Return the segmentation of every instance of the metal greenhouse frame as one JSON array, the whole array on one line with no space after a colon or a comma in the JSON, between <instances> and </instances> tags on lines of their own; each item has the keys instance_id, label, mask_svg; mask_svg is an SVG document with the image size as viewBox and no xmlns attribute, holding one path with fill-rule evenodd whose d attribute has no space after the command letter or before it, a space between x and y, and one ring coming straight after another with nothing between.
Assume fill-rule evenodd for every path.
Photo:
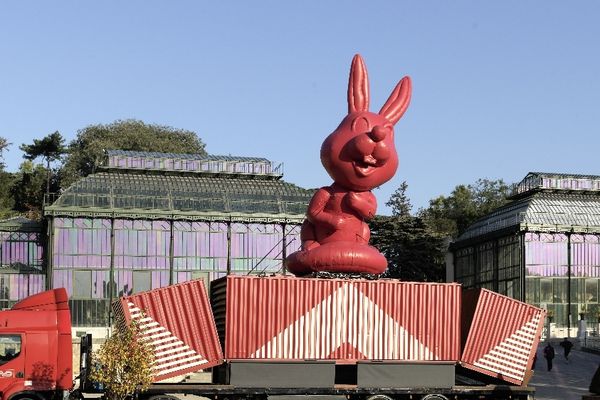
<instances>
[{"instance_id":1,"label":"metal greenhouse frame","mask_svg":"<svg viewBox=\"0 0 600 400\"><path fill-rule=\"evenodd\" d=\"M262 158L226 157L115 151L109 151L106 165L96 173L79 180L63 193L51 199L43 212L48 220L49 252L49 287L66 287L70 295L73 323L77 326L107 326L110 321L110 303L119 296L198 278L208 281L232 272L250 274L283 272L283 258L300 247L299 233L305 210L313 191L303 189L282 180L282 167Z\"/></svg>"},{"instance_id":2,"label":"metal greenhouse frame","mask_svg":"<svg viewBox=\"0 0 600 400\"><path fill-rule=\"evenodd\" d=\"M451 264L455 280L467 287L484 287L543 308L547 309L552 320L553 334L557 336L575 336L578 318L584 318L597 328L600 317L600 182L600 176L531 172L518 184L516 193L508 204L499 208L470 226L450 247L453 260Z\"/></svg>"}]
</instances>

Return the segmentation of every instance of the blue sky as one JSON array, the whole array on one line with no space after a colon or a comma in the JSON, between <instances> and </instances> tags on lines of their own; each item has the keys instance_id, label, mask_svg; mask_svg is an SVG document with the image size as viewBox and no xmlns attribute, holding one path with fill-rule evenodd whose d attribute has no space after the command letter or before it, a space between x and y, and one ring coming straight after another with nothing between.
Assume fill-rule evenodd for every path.
<instances>
[{"instance_id":1,"label":"blue sky","mask_svg":"<svg viewBox=\"0 0 600 400\"><path fill-rule=\"evenodd\" d=\"M319 1L151 1L53 2L10 1L0 3L0 135L14 143L4 157L9 170L16 170L23 158L18 146L58 130L69 142L83 126L129 118L193 130L204 140L209 153L264 157L284 162L286 180L308 188L330 185L331 181L319 162L319 149L324 138L337 126L347 111L346 94L349 64L355 52L363 55L369 71L372 111L378 111L399 79L408 74L413 80L413 98L409 110L396 126L396 141L401 165L394 179L374 191L379 201L378 213L390 213L383 204L405 179L415 210L440 194L448 195L456 185L474 183L479 177L517 182L530 171L600 174L597 155L600 148L600 2L510 1L368 1Z\"/></svg>"}]
</instances>

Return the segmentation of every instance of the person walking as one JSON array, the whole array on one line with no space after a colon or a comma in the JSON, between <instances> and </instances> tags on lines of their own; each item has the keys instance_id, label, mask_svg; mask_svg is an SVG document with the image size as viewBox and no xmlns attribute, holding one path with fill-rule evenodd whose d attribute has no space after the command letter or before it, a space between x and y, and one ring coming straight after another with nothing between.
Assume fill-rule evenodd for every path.
<instances>
[{"instance_id":1,"label":"person walking","mask_svg":"<svg viewBox=\"0 0 600 400\"><path fill-rule=\"evenodd\" d=\"M543 351L545 357L547 361L547 365L548 371L551 371L552 369L553 364L553 360L555 356L555 352L553 347L551 343L549 342L548 342Z\"/></svg>"},{"instance_id":2,"label":"person walking","mask_svg":"<svg viewBox=\"0 0 600 400\"><path fill-rule=\"evenodd\" d=\"M560 342L560 346L563 347L564 351L564 356L567 362L568 362L569 359L568 358L570 352L573 346L573 344L569 341L567 337L565 337L563 341Z\"/></svg>"}]
</instances>

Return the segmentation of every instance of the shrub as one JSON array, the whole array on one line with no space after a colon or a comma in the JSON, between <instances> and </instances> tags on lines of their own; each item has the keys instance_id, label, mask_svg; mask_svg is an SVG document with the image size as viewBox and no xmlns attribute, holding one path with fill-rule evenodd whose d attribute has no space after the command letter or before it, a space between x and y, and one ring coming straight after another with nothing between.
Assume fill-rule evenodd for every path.
<instances>
[{"instance_id":1,"label":"shrub","mask_svg":"<svg viewBox=\"0 0 600 400\"><path fill-rule=\"evenodd\" d=\"M110 400L122 400L132 395L137 391L143 392L152 384L154 375L152 368L154 361L153 349L141 339L138 323L133 322L129 326L115 329L109 339L101 346L97 352L92 352L92 363L94 367L90 374L90 379L104 386L105 392L105 399Z\"/></svg>"}]
</instances>

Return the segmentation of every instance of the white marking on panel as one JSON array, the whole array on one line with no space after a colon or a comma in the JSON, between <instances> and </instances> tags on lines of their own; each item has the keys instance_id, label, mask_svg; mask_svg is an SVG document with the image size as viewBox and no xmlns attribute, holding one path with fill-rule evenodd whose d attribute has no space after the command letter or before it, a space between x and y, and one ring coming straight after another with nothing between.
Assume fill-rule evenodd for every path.
<instances>
[{"instance_id":1,"label":"white marking on panel","mask_svg":"<svg viewBox=\"0 0 600 400\"><path fill-rule=\"evenodd\" d=\"M278 352L272 358L287 358L302 359L311 358L311 354L322 354L321 358L325 358L347 343L369 359L373 359L392 356L396 359L438 360L437 356L421 342L406 331L402 326L370 299L361 292L352 284L345 283L321 302L274 336L266 343L254 352L250 357L256 358L265 353L265 349L272 349ZM305 323L316 318L323 319L326 327L332 327L320 335L316 332L310 336L306 330L313 329L319 325ZM378 338L383 338L394 335L387 340L393 344L391 354L389 350L381 350L382 344ZM289 342L294 339L293 347ZM307 340L313 337L317 340Z\"/></svg>"},{"instance_id":2,"label":"white marking on panel","mask_svg":"<svg viewBox=\"0 0 600 400\"><path fill-rule=\"evenodd\" d=\"M208 363L204 356L197 353L176 336L150 317L144 315L142 311L132 303L129 303L129 310L132 320L146 322L143 324L139 325L141 335L140 340L143 340L152 346L155 353L155 364L152 368L156 370L156 376L160 376L181 370L188 370L191 368Z\"/></svg>"}]
</instances>

